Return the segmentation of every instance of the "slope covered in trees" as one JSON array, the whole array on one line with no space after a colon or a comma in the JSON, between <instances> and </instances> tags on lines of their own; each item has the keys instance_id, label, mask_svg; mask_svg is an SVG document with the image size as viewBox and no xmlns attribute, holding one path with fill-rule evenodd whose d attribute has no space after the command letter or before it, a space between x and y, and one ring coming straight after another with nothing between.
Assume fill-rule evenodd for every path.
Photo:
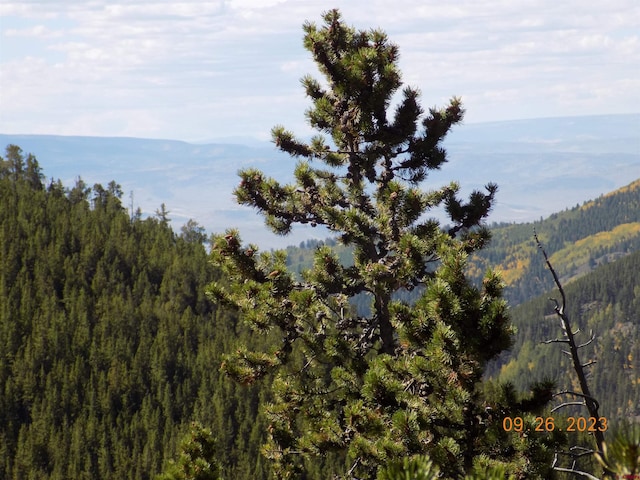
<instances>
[{"instance_id":1,"label":"slope covered in trees","mask_svg":"<svg viewBox=\"0 0 640 480\"><path fill-rule=\"evenodd\" d=\"M257 413L259 402L269 399L268 386L238 386L217 372L223 352L230 352L241 338L252 340L240 322L202 297L205 284L219 277L206 260L202 230L193 223L176 236L162 216L144 219L127 215L116 183L89 188L80 181L67 189L58 182L45 183L37 161L32 156L24 157L16 147L10 147L0 165L0 351L0 478L153 478L176 453L179 441L195 419L215 431L217 456L226 478L249 479L267 478L266 462L258 452L264 440L265 423ZM586 359L595 358L592 381L604 415L619 418L638 416L639 347L638 328L640 258L637 253L616 259L567 285L570 314L585 333L592 327L598 336ZM554 377L562 386L568 367L558 345L537 345L540 341L558 336L558 325L545 296L513 310L512 317L518 329L511 355L495 365L492 373L526 390L532 378ZM312 255L318 245L310 241L309 249L289 248L289 262ZM602 197L621 204L615 197L629 190ZM311 478L322 478L323 467L319 466Z\"/></svg>"},{"instance_id":2,"label":"slope covered in trees","mask_svg":"<svg viewBox=\"0 0 640 480\"><path fill-rule=\"evenodd\" d=\"M216 448L227 473L233 467L233 479L265 478L258 451L262 429L256 418L260 392L255 388L242 388L225 380L218 371L221 355L243 331L233 318L205 298L204 285L218 277L207 260L202 229L192 222L176 236L166 220L164 207L155 218L130 217L121 203L118 184L87 186L79 179L71 189L51 180L47 185L34 156L24 157L18 147L10 146L0 164L0 382L0 479L151 479L175 453L178 442L194 419L216 431Z\"/></svg>"},{"instance_id":3,"label":"slope covered in trees","mask_svg":"<svg viewBox=\"0 0 640 480\"><path fill-rule=\"evenodd\" d=\"M489 266L500 271L507 285L506 294L512 305L524 302L553 288L553 279L546 271L546 267L533 239L534 229L543 242L554 266L565 283L584 274L601 265L640 249L640 178L627 186L568 210L554 214L546 219L531 223L508 225L497 225L492 228L492 239L487 248L474 255L472 262L475 266L474 275L479 276Z\"/></svg>"},{"instance_id":4,"label":"slope covered in trees","mask_svg":"<svg viewBox=\"0 0 640 480\"><path fill-rule=\"evenodd\" d=\"M595 364L589 367L590 376L589 380L593 395L601 403L601 413L612 420L640 419L640 274L640 250L612 263L600 266L590 273L565 286L567 301L567 312L575 328L579 328L582 332L578 338L581 343L588 341L592 330L596 336L594 342L582 351L583 361L596 360ZM490 373L502 381L512 382L519 389L526 388L532 378L550 378L557 381L559 390L576 390L568 357L562 353L563 346L556 344L545 345L540 342L561 337L560 325L548 297L559 298L557 291L540 296L511 310L517 333L512 351L493 366Z\"/></svg>"}]
</instances>

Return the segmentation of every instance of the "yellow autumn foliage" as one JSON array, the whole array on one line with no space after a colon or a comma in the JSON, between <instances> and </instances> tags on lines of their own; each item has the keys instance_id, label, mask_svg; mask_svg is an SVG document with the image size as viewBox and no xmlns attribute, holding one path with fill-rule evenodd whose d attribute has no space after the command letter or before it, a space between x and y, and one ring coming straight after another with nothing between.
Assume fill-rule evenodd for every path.
<instances>
[{"instance_id":1,"label":"yellow autumn foliage","mask_svg":"<svg viewBox=\"0 0 640 480\"><path fill-rule=\"evenodd\" d=\"M591 255L591 251L601 248L611 246L637 235L640 233L640 222L634 222L619 225L609 231L600 232L596 234L586 237L566 246L566 247L555 252L550 258L551 262L558 271L562 271L571 264L578 265L588 262Z\"/></svg>"},{"instance_id":2,"label":"yellow autumn foliage","mask_svg":"<svg viewBox=\"0 0 640 480\"><path fill-rule=\"evenodd\" d=\"M606 194L601 197L604 198L623 193L629 192L634 190L640 188L640 179L638 179L625 186L613 191ZM597 200L593 200L583 204L580 208L582 210L587 210L592 207L596 205Z\"/></svg>"},{"instance_id":3,"label":"yellow autumn foliage","mask_svg":"<svg viewBox=\"0 0 640 480\"><path fill-rule=\"evenodd\" d=\"M515 283L518 279L522 277L530 263L530 258L520 258L508 257L496 270L500 272L504 282L508 285Z\"/></svg>"}]
</instances>

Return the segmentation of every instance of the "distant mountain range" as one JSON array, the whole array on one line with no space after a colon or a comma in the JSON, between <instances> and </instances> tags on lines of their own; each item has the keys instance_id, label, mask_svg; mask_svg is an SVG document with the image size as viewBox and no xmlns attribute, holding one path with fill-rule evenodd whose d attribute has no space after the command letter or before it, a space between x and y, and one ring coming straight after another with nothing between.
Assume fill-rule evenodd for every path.
<instances>
[{"instance_id":1,"label":"distant mountain range","mask_svg":"<svg viewBox=\"0 0 640 480\"><path fill-rule=\"evenodd\" d=\"M239 227L244 240L258 243L263 248L285 247L310 238L326 238L327 232L321 229L296 229L287 237L278 237L266 231L262 224L262 218L250 209L238 206L231 193L237 182L237 169L254 166L281 181L291 181L295 160L279 152L268 142L193 144L172 140L125 138L0 134L1 145L17 144L27 153L34 153L48 178L59 178L68 186L79 176L89 185L117 180L125 193L123 204L141 208L144 214L152 214L164 202L176 228L191 217L211 232L219 232L231 227ZM640 114L537 119L462 125L454 130L445 142L450 158L449 164L428 179L424 188L434 188L452 180L459 181L465 193L494 181L500 186L498 203L489 221L497 222L518 222L535 220L622 186L640 176Z\"/></svg>"}]
</instances>

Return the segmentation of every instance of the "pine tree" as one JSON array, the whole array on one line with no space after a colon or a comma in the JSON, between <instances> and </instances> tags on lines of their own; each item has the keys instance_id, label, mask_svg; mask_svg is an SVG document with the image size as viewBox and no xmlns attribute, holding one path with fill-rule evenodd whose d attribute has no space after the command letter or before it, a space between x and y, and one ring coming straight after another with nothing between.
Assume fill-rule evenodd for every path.
<instances>
[{"instance_id":1,"label":"pine tree","mask_svg":"<svg viewBox=\"0 0 640 480\"><path fill-rule=\"evenodd\" d=\"M420 188L430 172L440 169L448 160L442 142L452 127L463 120L463 106L457 97L444 108L421 109L418 90L404 86L394 112L390 115L391 101L402 86L398 65L398 49L381 30L359 31L344 24L337 9L324 14L324 25L304 24L304 44L326 79L323 83L307 75L301 81L313 105L305 114L310 125L321 133L304 143L280 125L271 131L276 147L298 159L294 184L284 186L255 169L243 169L235 193L238 203L256 208L274 232L287 235L294 224L323 225L354 250L352 266L344 266L329 246L317 245L313 266L298 277L287 271L284 251L259 253L256 245L244 246L236 229L212 237L212 260L226 271L225 280L210 285L209 295L241 310L244 319L274 347L255 352L243 345L224 360L223 369L238 381L249 384L274 372L272 401L265 409L268 424L268 440L264 450L278 478L300 478L314 461L334 451L341 460L343 478L375 478L389 463L412 455L427 455L443 476L461 478L482 468L507 466L510 473L536 478L529 459L533 455L550 462L543 441L529 451L521 435L516 449L509 434L499 431L502 419L488 414L477 387L487 362L510 345L512 331L499 277L488 271L481 286L474 286L465 276L467 255L484 246L490 237L483 223L494 201L497 186L489 183L485 192L474 191L467 202L460 199L456 182L427 192ZM397 293L418 288L424 292L414 305L400 300ZM370 311L364 316L351 307L353 298L368 298ZM429 217L439 206L449 217L448 227Z\"/></svg>"},{"instance_id":2,"label":"pine tree","mask_svg":"<svg viewBox=\"0 0 640 480\"><path fill-rule=\"evenodd\" d=\"M212 432L198 423L194 422L191 426L190 433L186 436L181 444L181 452L178 461L171 461L165 473L156 477L157 480L220 480L219 472L220 468L215 458L215 442Z\"/></svg>"}]
</instances>

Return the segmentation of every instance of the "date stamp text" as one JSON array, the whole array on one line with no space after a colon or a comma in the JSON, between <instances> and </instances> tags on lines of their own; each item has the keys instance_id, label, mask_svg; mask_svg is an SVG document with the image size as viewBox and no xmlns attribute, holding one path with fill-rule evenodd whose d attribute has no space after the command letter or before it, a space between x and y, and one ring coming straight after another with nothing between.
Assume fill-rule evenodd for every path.
<instances>
[{"instance_id":1,"label":"date stamp text","mask_svg":"<svg viewBox=\"0 0 640 480\"><path fill-rule=\"evenodd\" d=\"M570 432L594 432L598 431L603 432L607 430L608 426L606 417L570 417L560 420L553 417L536 417L533 430L537 432L550 432L556 430ZM523 417L510 417L508 416L503 418L502 426L504 431L509 431L522 432L527 428Z\"/></svg>"}]
</instances>

